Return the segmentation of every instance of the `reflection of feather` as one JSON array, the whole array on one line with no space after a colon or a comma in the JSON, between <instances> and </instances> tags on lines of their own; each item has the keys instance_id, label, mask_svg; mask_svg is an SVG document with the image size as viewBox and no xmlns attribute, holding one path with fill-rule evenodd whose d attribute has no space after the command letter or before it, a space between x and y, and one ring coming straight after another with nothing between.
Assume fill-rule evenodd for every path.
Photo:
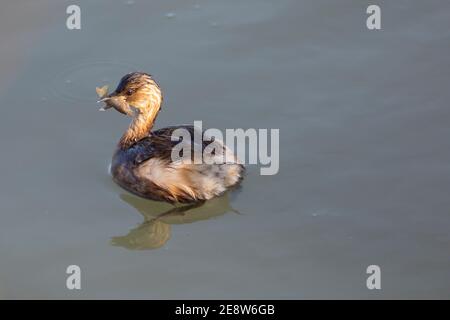
<instances>
[{"instance_id":1,"label":"reflection of feather","mask_svg":"<svg viewBox=\"0 0 450 320\"><path fill-rule=\"evenodd\" d=\"M170 237L171 231L171 226L163 222L156 220L151 220L143 223L136 228L130 230L128 234L124 236L119 236L111 238L111 244L115 246L119 246L134 250L144 250L160 248L167 242Z\"/></svg>"},{"instance_id":2,"label":"reflection of feather","mask_svg":"<svg viewBox=\"0 0 450 320\"><path fill-rule=\"evenodd\" d=\"M126 248L132 250L147 250L160 248L168 241L171 235L171 225L192 223L220 216L230 211L236 212L230 205L228 198L228 193L216 198L204 202L181 206L169 206L168 204L137 197L131 194L123 193L120 198L139 211L144 217L144 221L137 227L129 231L127 235L114 237L110 240L112 245Z\"/></svg>"},{"instance_id":3,"label":"reflection of feather","mask_svg":"<svg viewBox=\"0 0 450 320\"><path fill-rule=\"evenodd\" d=\"M136 209L141 213L146 221L156 220L164 222L168 224L183 224L192 223L198 221L206 220L211 218L220 216L228 212L235 212L236 210L232 208L229 199L229 192L223 195L204 202L179 206L171 206L164 203L154 201L138 197L128 193L124 193L120 195L121 199Z\"/></svg>"},{"instance_id":4,"label":"reflection of feather","mask_svg":"<svg viewBox=\"0 0 450 320\"><path fill-rule=\"evenodd\" d=\"M105 85L105 86L98 88L100 87L96 87L96 92L99 97L100 98L101 98L105 97L108 93L108 85Z\"/></svg>"}]
</instances>

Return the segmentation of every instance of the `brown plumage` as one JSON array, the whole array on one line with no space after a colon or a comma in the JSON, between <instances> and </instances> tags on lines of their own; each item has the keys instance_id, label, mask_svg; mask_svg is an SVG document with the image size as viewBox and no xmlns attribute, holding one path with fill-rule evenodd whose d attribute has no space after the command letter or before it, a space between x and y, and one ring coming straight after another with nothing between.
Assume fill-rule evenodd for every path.
<instances>
[{"instance_id":1,"label":"brown plumage","mask_svg":"<svg viewBox=\"0 0 450 320\"><path fill-rule=\"evenodd\" d=\"M173 126L157 130L151 131L156 117L160 110L163 99L161 90L158 85L148 73L134 72L124 76L114 92L100 100L106 104L103 110L112 108L132 118L131 124L120 140L112 160L111 171L114 181L127 190L141 197L173 203L177 202L186 203L204 201L220 195L229 189L238 185L244 175L244 167L238 163L236 156L220 141L206 136L196 128L192 126ZM201 156L206 148L213 142L218 155L225 155L226 162L218 160L215 153L211 153L209 161L199 163L191 161L172 160L172 149L180 143L189 143L191 151L191 160L196 160L197 155L194 151L199 149ZM172 134L177 129L184 129L190 133L191 141L173 140ZM196 145L193 140L195 131L203 137L201 145Z\"/></svg>"}]
</instances>

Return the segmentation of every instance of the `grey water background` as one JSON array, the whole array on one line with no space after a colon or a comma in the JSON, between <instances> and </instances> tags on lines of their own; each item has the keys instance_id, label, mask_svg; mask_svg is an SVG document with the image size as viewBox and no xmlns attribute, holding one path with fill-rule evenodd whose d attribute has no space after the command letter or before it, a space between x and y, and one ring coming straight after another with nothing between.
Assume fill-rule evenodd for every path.
<instances>
[{"instance_id":1,"label":"grey water background","mask_svg":"<svg viewBox=\"0 0 450 320\"><path fill-rule=\"evenodd\" d=\"M446 1L255 0L239 1L185 0L131 1L42 1L6 1L0 4L0 147L0 298L89 298L450 298L450 125L450 53L450 3ZM165 99L156 127L203 120L204 127L225 128L280 128L280 172L274 176L260 176L258 166L251 166L241 189L202 208L167 215L161 220L151 220L160 212L171 210L171 206L132 197L113 184L107 170L113 149L129 120L115 112L97 112L95 87L107 84L114 88L121 76L136 69L152 73L163 88ZM367 5L378 4L382 7L382 31L368 31L365 25ZM65 268L74 263L82 269L82 290L67 291ZM81 5L82 30L66 30L66 7L70 4ZM366 268L373 263L382 269L382 290L369 291L366 287Z\"/></svg>"}]
</instances>

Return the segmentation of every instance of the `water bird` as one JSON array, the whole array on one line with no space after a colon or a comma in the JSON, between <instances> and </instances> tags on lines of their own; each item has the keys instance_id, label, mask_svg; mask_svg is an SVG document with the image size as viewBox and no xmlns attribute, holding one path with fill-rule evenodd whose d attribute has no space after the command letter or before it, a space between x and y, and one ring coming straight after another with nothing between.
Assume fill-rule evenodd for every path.
<instances>
[{"instance_id":1,"label":"water bird","mask_svg":"<svg viewBox=\"0 0 450 320\"><path fill-rule=\"evenodd\" d=\"M132 72L122 77L116 89L111 94L107 94L107 87L97 88L97 93L104 105L100 110L114 109L123 114L132 118L131 123L120 139L112 158L111 173L115 182L124 189L140 197L172 203L198 203L214 198L239 185L244 175L244 166L240 164L236 156L222 141L206 135L204 131L198 132L202 137L200 144L194 140L195 131L199 129L191 125L170 126L152 131L156 117L160 111L163 100L162 90L150 74L142 72ZM172 149L179 143L187 143L191 149L192 158L188 161L181 159L172 159ZM176 129L183 129L190 133L190 141L175 140L172 135ZM203 153L206 147L212 143L216 144L214 150L220 152ZM192 161L198 156L197 149L201 149L202 162Z\"/></svg>"}]
</instances>

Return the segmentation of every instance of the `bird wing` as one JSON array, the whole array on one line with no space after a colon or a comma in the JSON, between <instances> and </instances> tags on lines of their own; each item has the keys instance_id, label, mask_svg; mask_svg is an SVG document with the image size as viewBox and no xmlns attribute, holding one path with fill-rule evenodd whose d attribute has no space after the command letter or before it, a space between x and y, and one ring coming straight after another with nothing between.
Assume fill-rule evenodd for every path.
<instances>
[{"instance_id":1,"label":"bird wing","mask_svg":"<svg viewBox=\"0 0 450 320\"><path fill-rule=\"evenodd\" d=\"M200 146L194 142L194 132L200 133L198 128L191 126L173 126L153 131L149 136L137 142L134 146L135 176L148 180L158 187L159 192L163 193L165 199L176 202L187 202L205 200L221 194L230 187L238 183L242 177L243 171L243 166L234 162L224 162L222 157L218 158L221 151L231 153L221 141L210 138L204 135ZM198 155L197 150L201 147L200 156L204 156L203 151L211 142L216 142L214 149L219 151L208 155L214 161L216 157L218 162L196 164L191 162L187 162L183 159L173 161L172 156L172 148L179 143L190 143L191 151L191 160ZM172 141L173 131L180 128L186 129L190 133L191 141L182 141L182 138Z\"/></svg>"},{"instance_id":2,"label":"bird wing","mask_svg":"<svg viewBox=\"0 0 450 320\"><path fill-rule=\"evenodd\" d=\"M203 152L206 146L213 142L215 138L210 138L204 135L204 132L199 132L201 130L191 125L180 125L178 126L173 126L167 127L153 131L149 136L139 141L132 147L136 151L135 164L140 164L151 158L157 158L168 163L172 162L172 150L178 143L190 143L191 152L192 158L194 155L195 148L199 148ZM178 129L184 129L188 131L191 137L191 141L184 141L180 138L178 139L172 138L172 133ZM201 147L194 141L194 133L203 135L202 136Z\"/></svg>"}]
</instances>

